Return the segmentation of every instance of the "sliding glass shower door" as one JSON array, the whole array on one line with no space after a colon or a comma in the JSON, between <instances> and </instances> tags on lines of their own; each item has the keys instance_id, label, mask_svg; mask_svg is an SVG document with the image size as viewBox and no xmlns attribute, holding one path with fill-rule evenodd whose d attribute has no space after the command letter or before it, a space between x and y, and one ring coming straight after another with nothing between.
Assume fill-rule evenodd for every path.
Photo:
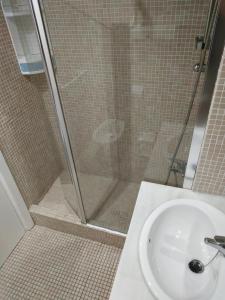
<instances>
[{"instance_id":1,"label":"sliding glass shower door","mask_svg":"<svg viewBox=\"0 0 225 300\"><path fill-rule=\"evenodd\" d=\"M192 68L199 60L201 50L196 43L196 37L204 34L209 7L209 0L194 1L134 0L115 1L65 0L44 0L43 9L53 52L56 69L55 71L76 168L85 214L88 222L96 225L123 232L127 232L141 181L145 180L156 183L165 184L173 155L183 127L197 74ZM168 184L182 186L184 172L189 152L199 97L204 76L202 75L190 119L181 144L174 166L175 170L169 178Z\"/></svg>"}]
</instances>

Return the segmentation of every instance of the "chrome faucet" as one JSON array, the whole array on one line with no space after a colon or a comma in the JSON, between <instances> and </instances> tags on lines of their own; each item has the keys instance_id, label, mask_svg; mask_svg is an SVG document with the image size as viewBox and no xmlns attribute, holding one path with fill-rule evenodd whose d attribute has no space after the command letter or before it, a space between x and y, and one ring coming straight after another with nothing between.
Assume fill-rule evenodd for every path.
<instances>
[{"instance_id":1,"label":"chrome faucet","mask_svg":"<svg viewBox=\"0 0 225 300\"><path fill-rule=\"evenodd\" d=\"M212 238L207 238L207 236L204 240L205 243L210 246L216 249L225 256L225 236L214 236L213 240Z\"/></svg>"}]
</instances>

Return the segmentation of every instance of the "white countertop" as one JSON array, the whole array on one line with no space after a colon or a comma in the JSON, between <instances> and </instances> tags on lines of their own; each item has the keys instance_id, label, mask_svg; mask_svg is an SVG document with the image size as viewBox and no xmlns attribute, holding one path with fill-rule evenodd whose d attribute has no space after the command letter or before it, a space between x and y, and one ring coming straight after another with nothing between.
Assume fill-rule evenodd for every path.
<instances>
[{"instance_id":1,"label":"white countertop","mask_svg":"<svg viewBox=\"0 0 225 300\"><path fill-rule=\"evenodd\" d=\"M171 200L184 198L201 200L210 204L219 209L225 213L225 198L223 197L213 195L194 192L190 190L183 189L145 182L142 182L134 211L125 244L121 257L119 265L111 293L110 300L153 300L155 299L146 285L139 266L138 247L139 237L143 226L150 213L157 207L164 202Z\"/></svg>"}]
</instances>

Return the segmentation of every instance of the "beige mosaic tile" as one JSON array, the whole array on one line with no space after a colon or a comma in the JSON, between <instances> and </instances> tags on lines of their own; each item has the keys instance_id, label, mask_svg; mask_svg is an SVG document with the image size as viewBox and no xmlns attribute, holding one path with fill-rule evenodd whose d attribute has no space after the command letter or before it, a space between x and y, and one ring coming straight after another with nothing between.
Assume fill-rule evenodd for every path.
<instances>
[{"instance_id":1,"label":"beige mosaic tile","mask_svg":"<svg viewBox=\"0 0 225 300\"><path fill-rule=\"evenodd\" d=\"M45 76L45 74L34 75L30 76L24 76L20 72L10 37L0 5L0 133L0 149L3 153L13 175L22 194L27 206L38 203L48 191L58 176L62 174L61 172L64 168L63 176L65 180L61 184L65 198L71 203L75 205L72 207L76 210L76 204L73 198L75 193L67 169L63 154L61 141L57 124L55 111Z\"/></svg>"},{"instance_id":2,"label":"beige mosaic tile","mask_svg":"<svg viewBox=\"0 0 225 300\"><path fill-rule=\"evenodd\" d=\"M44 227L36 226L29 232L28 231L0 270L0 300L66 300L108 300L120 256L121 250L117 248L74 236L69 234L61 233Z\"/></svg>"},{"instance_id":3,"label":"beige mosaic tile","mask_svg":"<svg viewBox=\"0 0 225 300\"><path fill-rule=\"evenodd\" d=\"M55 142L48 117L47 116L42 98L39 92L31 82L28 76L23 76L20 72L19 68L9 34L0 5L0 148L6 160L22 194L28 206L39 201L49 188L61 171L61 166Z\"/></svg>"},{"instance_id":4,"label":"beige mosaic tile","mask_svg":"<svg viewBox=\"0 0 225 300\"><path fill-rule=\"evenodd\" d=\"M45 0L44 7L57 67L57 77L77 167L80 172L102 176L114 177L122 180L139 182L144 179L151 181L164 182L168 171L169 160L175 148L178 136L186 115L196 75L191 68L199 60L200 52L195 49L195 37L204 33L204 29L210 0L170 1L159 0L139 1L132 0L116 1L93 1L85 0L79 1ZM188 130L179 154L180 158L187 160L198 103L198 98L194 106ZM164 147L166 155L159 157L159 164L155 162L156 141L164 140ZM121 123L122 133L112 142L104 137L115 135L115 127ZM169 134L163 131L166 123L175 129ZM88 183L81 185L81 193L85 188ZM110 127L111 120L115 120L115 125ZM146 171L148 164L152 167ZM155 178L156 173L161 175Z\"/></svg>"},{"instance_id":5,"label":"beige mosaic tile","mask_svg":"<svg viewBox=\"0 0 225 300\"><path fill-rule=\"evenodd\" d=\"M108 178L101 176L79 173L80 184L88 183L84 189L85 207L85 213L88 223L105 228L120 232L127 233L140 185L139 183L122 181L117 181L112 178ZM34 214L33 208L35 207L35 211L40 217L40 214L46 214L50 217L66 221L80 222L78 217L68 204L66 200L63 188L66 184L61 184L60 178L58 178L37 206L32 205L30 209ZM36 217L35 222L40 225L42 223L38 223ZM75 195L73 195L75 201L77 201Z\"/></svg>"},{"instance_id":6,"label":"beige mosaic tile","mask_svg":"<svg viewBox=\"0 0 225 300\"><path fill-rule=\"evenodd\" d=\"M225 196L225 49L223 55L221 62L211 107L208 120L205 136L201 152L196 175L194 185L194 190L209 193L223 195Z\"/></svg>"},{"instance_id":7,"label":"beige mosaic tile","mask_svg":"<svg viewBox=\"0 0 225 300\"><path fill-rule=\"evenodd\" d=\"M38 204L38 206L46 209L50 211L52 215L57 215L63 217L72 217L76 219L78 219L78 217L73 210L69 205L65 197L65 194L63 190L63 185L61 184L60 177L56 179L56 180L51 187L44 197ZM75 195L74 197L74 201L76 201Z\"/></svg>"}]
</instances>

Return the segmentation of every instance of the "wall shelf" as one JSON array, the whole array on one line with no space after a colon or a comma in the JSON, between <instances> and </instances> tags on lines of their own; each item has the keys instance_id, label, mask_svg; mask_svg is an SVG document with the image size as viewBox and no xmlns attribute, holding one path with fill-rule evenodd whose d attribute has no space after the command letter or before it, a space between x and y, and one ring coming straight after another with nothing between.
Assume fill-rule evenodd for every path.
<instances>
[{"instance_id":1,"label":"wall shelf","mask_svg":"<svg viewBox=\"0 0 225 300\"><path fill-rule=\"evenodd\" d=\"M2 7L4 15L10 34L11 38L15 51L19 66L22 74L27 75L38 74L44 72L44 68L38 41L33 21L32 14L30 9L29 0L1 0Z\"/></svg>"}]
</instances>

